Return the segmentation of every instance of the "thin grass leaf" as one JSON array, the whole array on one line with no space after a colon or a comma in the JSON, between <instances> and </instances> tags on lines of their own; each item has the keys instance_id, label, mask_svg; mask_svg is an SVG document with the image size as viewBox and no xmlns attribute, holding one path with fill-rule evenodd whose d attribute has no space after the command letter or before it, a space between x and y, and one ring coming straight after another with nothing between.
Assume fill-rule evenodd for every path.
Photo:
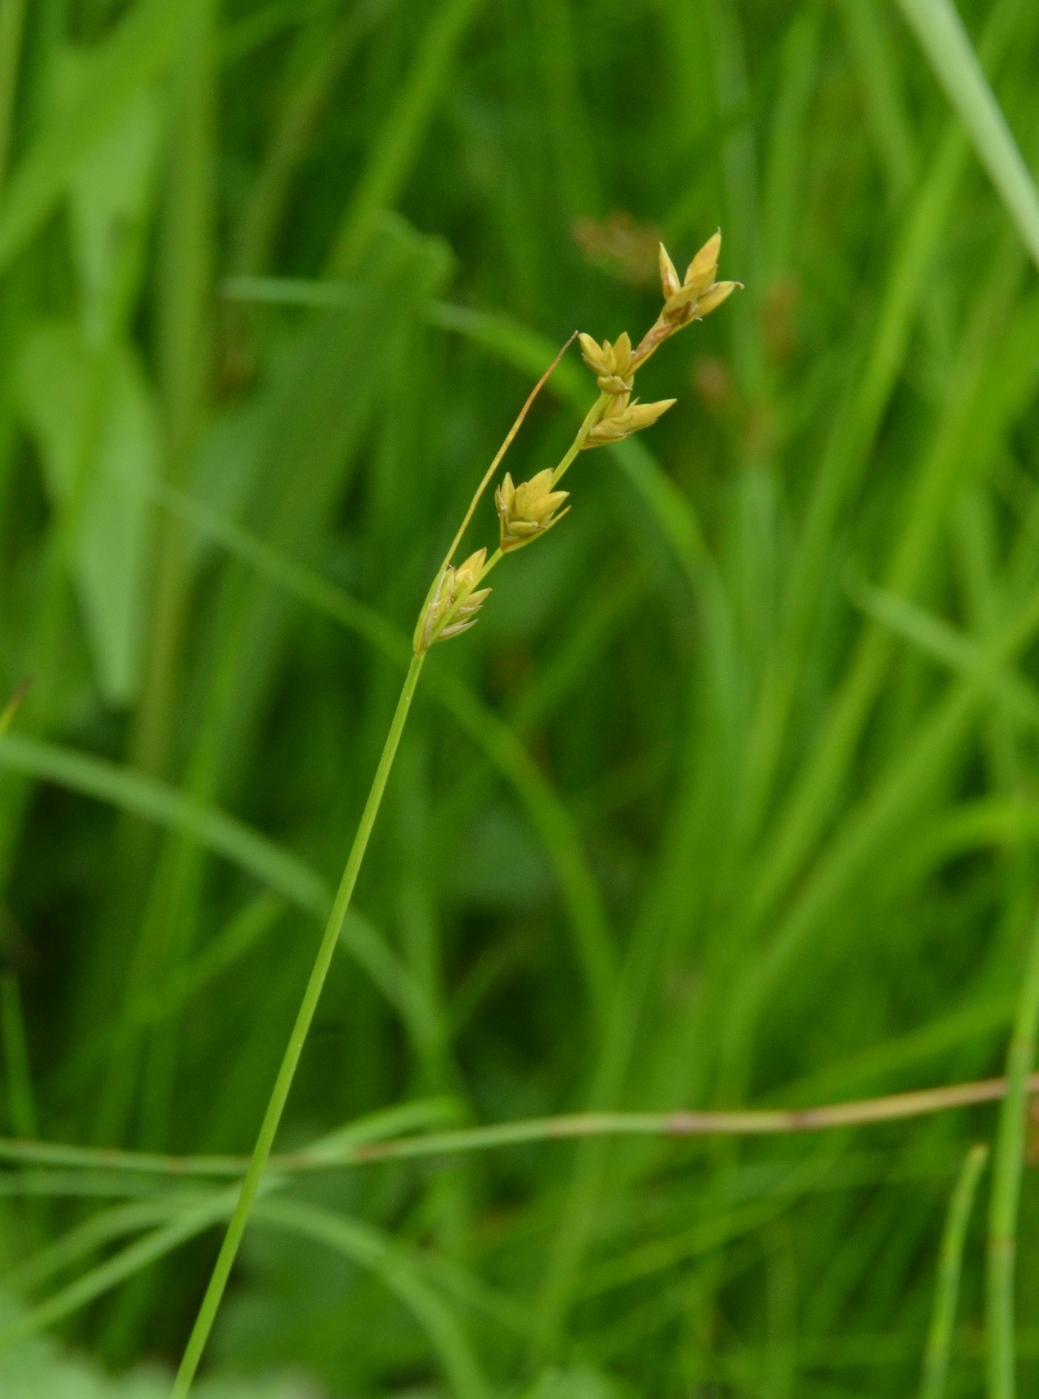
<instances>
[{"instance_id":1,"label":"thin grass leaf","mask_svg":"<svg viewBox=\"0 0 1039 1399\"><path fill-rule=\"evenodd\" d=\"M894 55L884 29L883 17L873 0L841 0L840 8L866 100L867 113L875 143L894 201L901 201L910 191L918 160L917 140L909 118Z\"/></svg>"},{"instance_id":2,"label":"thin grass leaf","mask_svg":"<svg viewBox=\"0 0 1039 1399\"><path fill-rule=\"evenodd\" d=\"M113 1044L124 1039L128 1027L142 1027L161 1023L166 1016L175 1012L219 975L234 964L274 927L286 906L280 898L265 892L245 906L195 960L177 971L161 988L145 992L127 1006L118 1022L101 1027L79 1045L57 1075L58 1084L65 1086L75 1082L105 1059Z\"/></svg>"},{"instance_id":3,"label":"thin grass leaf","mask_svg":"<svg viewBox=\"0 0 1039 1399\"><path fill-rule=\"evenodd\" d=\"M1012 1034L1007 1053L1008 1092L1002 1107L993 1160L993 1184L990 1202L986 1281L986 1318L987 1340L986 1373L988 1399L1012 1399L1016 1391L1015 1356L1015 1267L1017 1247L1019 1201L1024 1160L1027 1105L1026 1081L1034 1063L1039 1022L1039 923L1037 919L1027 947Z\"/></svg>"},{"instance_id":4,"label":"thin grass leaf","mask_svg":"<svg viewBox=\"0 0 1039 1399\"><path fill-rule=\"evenodd\" d=\"M987 1145L976 1145L968 1152L949 1203L940 1249L933 1307L920 1390L920 1399L944 1399L949 1368L967 1229L978 1183L990 1153Z\"/></svg>"},{"instance_id":5,"label":"thin grass leaf","mask_svg":"<svg viewBox=\"0 0 1039 1399\"><path fill-rule=\"evenodd\" d=\"M852 596L868 614L917 647L922 652L959 674L967 674L977 666L981 657L979 644L939 617L890 592L863 584L852 583ZM996 673L992 680L993 690L1017 719L1031 726L1039 725L1039 695L1033 686L1012 671Z\"/></svg>"},{"instance_id":6,"label":"thin grass leaf","mask_svg":"<svg viewBox=\"0 0 1039 1399\"><path fill-rule=\"evenodd\" d=\"M601 898L570 817L553 790L510 729L487 708L464 683L446 669L432 667L425 678L427 687L479 744L497 768L516 790L544 842L545 850L555 866L574 930L576 947L585 975L597 1023L602 1027L607 1013L613 968L613 953ZM407 639L380 616L319 577L195 502L166 490L162 499L243 559L312 606L354 630L404 665L411 650ZM419 1023L423 1023L426 1012L419 1009ZM372 974L382 975L371 963Z\"/></svg>"},{"instance_id":7,"label":"thin grass leaf","mask_svg":"<svg viewBox=\"0 0 1039 1399\"><path fill-rule=\"evenodd\" d=\"M344 1126L307 1146L303 1154L308 1162L317 1165L326 1160L333 1161L344 1153L348 1155L357 1148L379 1142L403 1133L430 1130L457 1122L462 1106L453 1098L441 1097L418 1100L379 1110Z\"/></svg>"},{"instance_id":8,"label":"thin grass leaf","mask_svg":"<svg viewBox=\"0 0 1039 1399\"><path fill-rule=\"evenodd\" d=\"M154 1230L143 1238L95 1267L0 1331L0 1352L56 1324L228 1216L233 1208L236 1190L221 1193L203 1204L187 1208L171 1223Z\"/></svg>"},{"instance_id":9,"label":"thin grass leaf","mask_svg":"<svg viewBox=\"0 0 1039 1399\"><path fill-rule=\"evenodd\" d=\"M785 1087L782 1097L798 1102L816 1101L837 1097L877 1081L890 1080L893 1073L935 1058L968 1042L974 1037L983 1038L1003 1028L1013 1017L1015 1002L1014 996L1000 996L953 1012L906 1034L889 1038L875 1047L828 1066Z\"/></svg>"},{"instance_id":10,"label":"thin grass leaf","mask_svg":"<svg viewBox=\"0 0 1039 1399\"><path fill-rule=\"evenodd\" d=\"M740 1044L743 1055L747 1047L747 1022L742 1019L745 1012L753 1018L766 991L819 930L840 893L864 868L883 840L888 839L937 779L971 722L995 673L1029 641L1039 623L1039 592L1034 592L987 645L969 676L957 682L934 714L921 727L907 757L899 759L861 803L856 817L846 822L837 841L815 869L804 890L771 939L769 947L742 985L739 1003L729 1010L729 1054Z\"/></svg>"},{"instance_id":11,"label":"thin grass leaf","mask_svg":"<svg viewBox=\"0 0 1039 1399\"><path fill-rule=\"evenodd\" d=\"M313 141L315 127L323 115L336 84L353 57L359 43L392 9L397 0L371 0L353 7L331 32L324 28L313 59L285 97L259 175L239 223L233 260L238 282L264 270L269 264L271 245L282 220L293 177ZM303 19L299 6L274 5L241 21L223 36L222 53L225 63L239 57L252 45Z\"/></svg>"},{"instance_id":12,"label":"thin grass leaf","mask_svg":"<svg viewBox=\"0 0 1039 1399\"><path fill-rule=\"evenodd\" d=\"M328 275L340 277L352 275L382 211L393 207L419 153L420 145L436 103L447 81L455 54L482 0L442 0L422 35L419 50L381 131L342 218L328 260Z\"/></svg>"},{"instance_id":13,"label":"thin grass leaf","mask_svg":"<svg viewBox=\"0 0 1039 1399\"><path fill-rule=\"evenodd\" d=\"M899 0L901 10L916 34L949 99L963 121L983 165L1004 202L1034 262L1039 266L1039 192L996 100L956 10L950 0Z\"/></svg>"},{"instance_id":14,"label":"thin grass leaf","mask_svg":"<svg viewBox=\"0 0 1039 1399\"><path fill-rule=\"evenodd\" d=\"M322 915L331 901L331 891L321 878L287 851L223 812L203 806L159 780L99 758L13 732L0 740L0 766L40 780L54 782L86 796L108 803L191 837L235 864L308 913Z\"/></svg>"},{"instance_id":15,"label":"thin grass leaf","mask_svg":"<svg viewBox=\"0 0 1039 1399\"><path fill-rule=\"evenodd\" d=\"M22 1295L33 1291L105 1245L126 1235L136 1233L182 1212L187 1201L181 1197L124 1203L96 1213L14 1268L6 1276L6 1284L15 1294Z\"/></svg>"},{"instance_id":16,"label":"thin grass leaf","mask_svg":"<svg viewBox=\"0 0 1039 1399\"><path fill-rule=\"evenodd\" d=\"M423 1278L418 1266L403 1247L370 1226L315 1206L284 1200L260 1200L255 1208L257 1219L275 1227L290 1230L340 1252L359 1265L376 1273L421 1324L440 1360L452 1390L459 1399L486 1399L490 1392L477 1355L449 1306Z\"/></svg>"}]
</instances>

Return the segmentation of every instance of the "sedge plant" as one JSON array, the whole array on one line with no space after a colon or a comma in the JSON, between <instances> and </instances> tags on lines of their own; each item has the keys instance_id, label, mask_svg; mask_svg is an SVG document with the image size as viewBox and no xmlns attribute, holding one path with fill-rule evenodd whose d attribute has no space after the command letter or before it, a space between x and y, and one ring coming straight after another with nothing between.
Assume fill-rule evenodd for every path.
<instances>
[{"instance_id":1,"label":"sedge plant","mask_svg":"<svg viewBox=\"0 0 1039 1399\"><path fill-rule=\"evenodd\" d=\"M568 512L568 492L558 488L580 452L620 441L654 424L677 401L672 398L644 404L632 395L637 371L674 333L718 308L741 283L716 280L722 237L719 230L698 250L681 279L663 244L658 248L663 305L657 319L634 348L626 331L613 344L579 333L583 358L596 377L599 392L561 461L517 485L507 471L495 492L500 541L492 554L483 546L456 565L454 559L476 511L533 402L574 338L569 339L535 386L477 488L422 605L414 631L412 657L309 978L263 1118L253 1153L173 1386L172 1399L183 1399L189 1392L216 1317L253 1206L261 1186L291 1087L342 929L428 651L434 646L472 629L491 590L484 581L506 556L531 544L555 527Z\"/></svg>"}]
</instances>

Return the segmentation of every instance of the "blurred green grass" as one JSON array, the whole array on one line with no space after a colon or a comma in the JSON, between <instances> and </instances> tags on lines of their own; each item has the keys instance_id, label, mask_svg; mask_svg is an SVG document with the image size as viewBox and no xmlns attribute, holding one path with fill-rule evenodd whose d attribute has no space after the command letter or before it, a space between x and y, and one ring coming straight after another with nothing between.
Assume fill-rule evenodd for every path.
<instances>
[{"instance_id":1,"label":"blurred green grass","mask_svg":"<svg viewBox=\"0 0 1039 1399\"><path fill-rule=\"evenodd\" d=\"M250 1148L397 692L404 635L471 490L537 375L574 327L612 338L656 315L655 238L663 235L679 264L721 223L724 273L748 291L660 353L643 388L680 402L650 435L580 460L567 523L502 575L475 631L431 660L281 1137L293 1146L393 1104L448 1097L461 1121L492 1122L594 1106L645 1110L836 1099L1000 1072L1036 898L1039 296L1026 248L901 16L878 0L823 3L407 0L0 1L0 687L34 682L0 758L5 1130L11 1135L154 1151L241 1152ZM550 1143L433 1164L386 1164L295 1185L260 1208L214 1340L213 1366L243 1376L301 1369L330 1394L746 1395L893 1396L918 1386L946 1202L968 1146L996 1131L991 1109L814 1138L745 1143ZM13 1168L0 1176L0 1250L21 1315L52 1304L61 1339L115 1370L178 1357L217 1245L198 1195L130 1177ZM1039 11L1020 0L960 7L1025 160L1035 166ZM574 357L536 406L509 460L516 479L556 460L593 388ZM949 1394L981 1392L983 1211L969 1224ZM1039 1376L1036 1183L1024 1173L1017 1341L1022 1392Z\"/></svg>"}]
</instances>

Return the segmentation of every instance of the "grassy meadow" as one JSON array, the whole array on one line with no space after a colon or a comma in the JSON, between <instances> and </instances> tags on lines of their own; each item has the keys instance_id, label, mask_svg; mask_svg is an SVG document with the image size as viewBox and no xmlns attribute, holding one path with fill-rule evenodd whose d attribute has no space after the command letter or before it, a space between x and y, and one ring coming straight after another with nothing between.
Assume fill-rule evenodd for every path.
<instances>
[{"instance_id":1,"label":"grassy meadow","mask_svg":"<svg viewBox=\"0 0 1039 1399\"><path fill-rule=\"evenodd\" d=\"M959 0L884 0L0 0L0 708L13 696L0 746L0 1386L1 1399L166 1399L194 1325L325 929L332 962L193 1391L202 1399L1010 1399L1039 1385L1039 1127L1025 1095L1039 1013L1039 236L1039 9L1032 0ZM473 630L429 651L346 915L326 922L410 660L416 618L473 491L539 376L571 333L638 339L660 311L659 239L681 269L721 225L720 272L746 287L660 349L639 382L645 400L678 399L647 431L577 456L560 527L504 561ZM518 484L560 461L597 392L575 344L536 400L503 465ZM1001 1077L1011 1088L834 1115L820 1131L783 1112ZM480 502L459 557L499 539L491 493ZM773 1111L706 1136L675 1112Z\"/></svg>"}]
</instances>

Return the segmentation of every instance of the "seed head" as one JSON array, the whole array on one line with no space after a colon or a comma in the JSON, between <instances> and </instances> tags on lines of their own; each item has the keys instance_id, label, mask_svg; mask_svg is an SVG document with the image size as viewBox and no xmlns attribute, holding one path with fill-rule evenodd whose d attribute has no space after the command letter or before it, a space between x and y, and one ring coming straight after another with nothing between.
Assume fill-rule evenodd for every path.
<instances>
[{"instance_id":1,"label":"seed head","mask_svg":"<svg viewBox=\"0 0 1039 1399\"><path fill-rule=\"evenodd\" d=\"M633 381L632 350L630 338L627 332L623 332L612 346L607 340L601 346L590 336L584 333L579 336L583 357L591 369L596 373L598 386L603 393L617 395L630 393Z\"/></svg>"},{"instance_id":2,"label":"seed head","mask_svg":"<svg viewBox=\"0 0 1039 1399\"><path fill-rule=\"evenodd\" d=\"M700 319L721 304L738 284L734 282L719 283L715 281L721 247L721 233L719 229L700 249L689 264L682 284L672 291L667 290L671 284L670 277L664 286L665 302L660 319L677 329L694 319Z\"/></svg>"},{"instance_id":3,"label":"seed head","mask_svg":"<svg viewBox=\"0 0 1039 1399\"><path fill-rule=\"evenodd\" d=\"M508 472L494 495L500 522L500 546L504 554L513 551L529 543L555 525L568 512L557 513L559 508L568 497L569 492L552 490L553 471L547 467L528 481L515 486Z\"/></svg>"},{"instance_id":4,"label":"seed head","mask_svg":"<svg viewBox=\"0 0 1039 1399\"><path fill-rule=\"evenodd\" d=\"M687 267L684 279L679 281L674 265L661 243L659 256L662 292L664 296L664 305L657 320L643 338L632 357L633 371L658 348L661 343L693 320L700 320L720 305L741 283L715 281L721 247L720 229L700 249Z\"/></svg>"},{"instance_id":5,"label":"seed head","mask_svg":"<svg viewBox=\"0 0 1039 1399\"><path fill-rule=\"evenodd\" d=\"M474 591L486 560L486 549L482 548L456 567L446 566L438 581L416 634L416 649L427 651L431 645L458 635L474 626L483 603L491 592L490 588Z\"/></svg>"},{"instance_id":6,"label":"seed head","mask_svg":"<svg viewBox=\"0 0 1039 1399\"><path fill-rule=\"evenodd\" d=\"M654 424L677 400L671 399L641 405L637 399L627 404L615 399L607 408L603 415L589 433L583 445L585 449L620 441L635 433ZM612 411L614 402L618 407Z\"/></svg>"}]
</instances>

